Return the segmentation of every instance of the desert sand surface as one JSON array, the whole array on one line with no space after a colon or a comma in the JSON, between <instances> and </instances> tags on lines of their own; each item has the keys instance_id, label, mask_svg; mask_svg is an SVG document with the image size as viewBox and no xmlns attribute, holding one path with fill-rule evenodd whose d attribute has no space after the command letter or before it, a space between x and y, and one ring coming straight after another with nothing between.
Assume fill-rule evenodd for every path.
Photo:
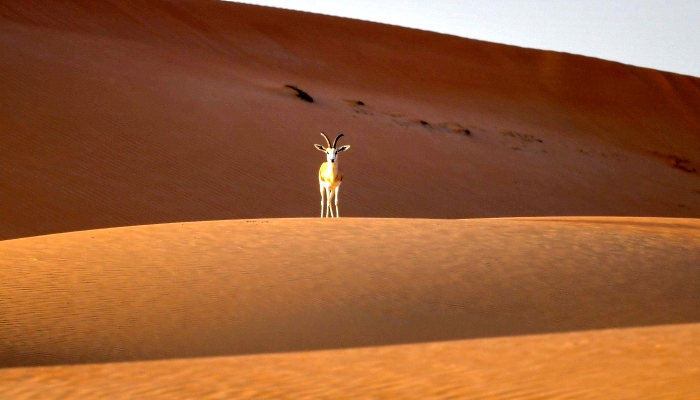
<instances>
[{"instance_id":1,"label":"desert sand surface","mask_svg":"<svg viewBox=\"0 0 700 400\"><path fill-rule=\"evenodd\" d=\"M123 396L223 397L341 397L354 393L445 397L473 395L497 398L592 397L603 392L619 398L700 396L699 326L700 260L700 222L693 219L583 217L449 220L411 219L281 219L195 222L94 230L3 241L0 245L1 351L0 387L15 398L54 394L78 397L110 393Z\"/></svg>"},{"instance_id":2,"label":"desert sand surface","mask_svg":"<svg viewBox=\"0 0 700 400\"><path fill-rule=\"evenodd\" d=\"M339 158L344 174L341 216L359 217L451 218L574 215L700 217L700 79L567 54L532 50L359 21L210 0L185 1L51 0L0 2L0 210L0 238L5 239L89 229L184 221L318 216L317 170L324 157L311 145L322 142L319 132L347 135L341 141L353 147ZM298 86L314 99L313 104L300 99L286 85Z\"/></svg>"},{"instance_id":3,"label":"desert sand surface","mask_svg":"<svg viewBox=\"0 0 700 400\"><path fill-rule=\"evenodd\" d=\"M0 398L451 398L700 398L700 79L567 54L514 47L365 22L210 0L0 1ZM344 177L340 200L341 219L319 220L318 168L324 157L312 147L323 131L353 147L338 158ZM294 88L310 95L312 102L301 99Z\"/></svg>"},{"instance_id":4,"label":"desert sand surface","mask_svg":"<svg viewBox=\"0 0 700 400\"><path fill-rule=\"evenodd\" d=\"M0 370L0 385L6 395L14 399L37 398L36 392L45 398L79 399L90 398L133 399L232 398L248 399L253 398L302 399L320 398L501 399L695 399L700 393L700 323L656 327L619 329L389 346L275 354L51 367L17 368Z\"/></svg>"}]
</instances>

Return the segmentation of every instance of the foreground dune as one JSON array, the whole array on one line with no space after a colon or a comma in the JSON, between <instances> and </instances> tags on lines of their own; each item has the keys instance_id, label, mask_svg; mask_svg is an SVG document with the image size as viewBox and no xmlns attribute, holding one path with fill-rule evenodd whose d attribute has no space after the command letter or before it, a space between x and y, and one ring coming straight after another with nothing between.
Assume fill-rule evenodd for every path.
<instances>
[{"instance_id":1,"label":"foreground dune","mask_svg":"<svg viewBox=\"0 0 700 400\"><path fill-rule=\"evenodd\" d=\"M318 132L345 133L344 143L353 147L339 159L345 174L341 203L344 216L434 218L497 217L551 215L600 215L700 217L700 79L560 53L531 50L358 21L216 1L47 0L43 1L0 1L0 216L0 239L106 227L200 220L313 216L318 214L317 170L324 157L311 146L322 140ZM298 86L314 99L313 104L300 99L286 85Z\"/></svg>"},{"instance_id":2,"label":"foreground dune","mask_svg":"<svg viewBox=\"0 0 700 400\"><path fill-rule=\"evenodd\" d=\"M4 320L0 334L1 367L121 361L296 351L651 325L700 322L700 309L697 305L700 288L700 222L688 219L596 218L447 220L374 219L346 219L333 220L303 219L221 221L145 226L68 233L0 242L0 314Z\"/></svg>"},{"instance_id":3,"label":"foreground dune","mask_svg":"<svg viewBox=\"0 0 700 400\"><path fill-rule=\"evenodd\" d=\"M44 397L68 399L99 398L122 399L249 398L362 398L557 399L692 399L700 396L700 324L690 324L553 334L337 350L211 358L71 366L21 368L0 370L0 390L5 396L17 399Z\"/></svg>"}]
</instances>

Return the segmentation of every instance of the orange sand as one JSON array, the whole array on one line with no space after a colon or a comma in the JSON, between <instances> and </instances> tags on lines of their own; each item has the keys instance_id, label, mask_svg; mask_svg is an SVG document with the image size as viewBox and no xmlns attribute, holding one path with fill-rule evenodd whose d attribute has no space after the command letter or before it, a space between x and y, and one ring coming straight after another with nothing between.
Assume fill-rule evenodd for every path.
<instances>
[{"instance_id":1,"label":"orange sand","mask_svg":"<svg viewBox=\"0 0 700 400\"><path fill-rule=\"evenodd\" d=\"M408 220L347 218L338 220L306 219L227 221L159 225L77 232L0 242L0 280L4 298L13 299L1 309L5 322L0 339L5 344L4 366L116 361L288 351L361 346L700 321L700 309L696 306L700 289L700 222L680 219L580 219Z\"/></svg>"},{"instance_id":2,"label":"orange sand","mask_svg":"<svg viewBox=\"0 0 700 400\"><path fill-rule=\"evenodd\" d=\"M534 399L567 399L571 398L600 399L690 399L700 397L700 324L634 328L418 344L292 353L125 363L94 364L77 366L20 368L0 370L0 385L8 397L20 399L41 393L45 398L79 399L96 397L117 399L250 398L387 398Z\"/></svg>"},{"instance_id":3,"label":"orange sand","mask_svg":"<svg viewBox=\"0 0 700 400\"><path fill-rule=\"evenodd\" d=\"M210 0L0 1L0 240L0 269L0 398L331 398L354 397L415 398L700 398L700 218L700 79L572 55L519 48L370 23ZM340 199L341 216L365 218L310 219L320 213L317 172L324 158L311 145L322 142L319 132L347 135L340 141L353 147L338 158L344 178ZM303 102L287 84L306 91L315 101ZM426 219L531 216L539 218Z\"/></svg>"},{"instance_id":4,"label":"orange sand","mask_svg":"<svg viewBox=\"0 0 700 400\"><path fill-rule=\"evenodd\" d=\"M345 390L370 393L408 393L415 378L424 394L481 393L503 398L525 388L534 396L564 395L569 390L558 381L566 377L575 391L611 390L615 397L655 388L650 397L676 393L698 393L697 324L599 332L592 329L699 322L700 309L696 307L700 290L700 221L684 219L600 218L550 218L455 220L363 219L348 218L336 220L306 219L221 221L144 226L69 233L0 242L0 290L2 323L0 360L5 367L256 354L260 356L95 366L0 370L9 393L42 393L44 389L88 394L90 390L113 390L125 396L173 390L174 397L186 397L187 390L236 393L289 394L310 392L331 395ZM268 353L400 344L422 343L408 346L263 356ZM218 389L190 381L205 374ZM637 363L637 367L620 374L619 369ZM589 331L567 334L552 333L576 330ZM522 334L550 334L527 338ZM503 336L499 339L463 340Z\"/></svg>"},{"instance_id":5,"label":"orange sand","mask_svg":"<svg viewBox=\"0 0 700 400\"><path fill-rule=\"evenodd\" d=\"M116 226L217 219L317 216L320 212L317 173L324 157L311 146L322 141L319 132L346 133L343 142L353 147L339 158L345 177L340 203L342 216L436 218L578 215L700 217L700 79L572 55L519 48L358 21L209 0L184 1L48 0L39 2L4 1L0 7L0 188L0 239ZM316 100L313 104L298 99L286 84L302 88Z\"/></svg>"}]
</instances>

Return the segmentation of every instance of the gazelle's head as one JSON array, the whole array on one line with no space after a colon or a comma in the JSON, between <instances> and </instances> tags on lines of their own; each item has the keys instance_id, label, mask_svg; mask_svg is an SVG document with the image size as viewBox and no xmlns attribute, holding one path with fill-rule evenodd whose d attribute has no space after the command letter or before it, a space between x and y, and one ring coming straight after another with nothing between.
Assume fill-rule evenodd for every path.
<instances>
[{"instance_id":1,"label":"gazelle's head","mask_svg":"<svg viewBox=\"0 0 700 400\"><path fill-rule=\"evenodd\" d=\"M327 136L322 132L320 133L325 139L328 147L323 147L322 145L316 144L314 145L316 149L325 153L326 153L328 163L333 163L336 161L338 153L349 149L350 147L349 145L345 145L338 148L336 148L336 144L339 138L343 136L343 134L339 134L334 140L332 146Z\"/></svg>"}]
</instances>

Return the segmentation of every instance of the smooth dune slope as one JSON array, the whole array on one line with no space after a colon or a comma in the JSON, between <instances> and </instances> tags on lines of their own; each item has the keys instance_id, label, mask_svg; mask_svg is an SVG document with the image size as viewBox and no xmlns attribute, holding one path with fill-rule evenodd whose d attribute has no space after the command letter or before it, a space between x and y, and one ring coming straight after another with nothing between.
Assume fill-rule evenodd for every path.
<instances>
[{"instance_id":1,"label":"smooth dune slope","mask_svg":"<svg viewBox=\"0 0 700 400\"><path fill-rule=\"evenodd\" d=\"M442 220L360 219L349 218L337 220L303 219L220 221L118 228L0 241L0 367L28 366L297 351L651 325L700 322L698 295L700 288L700 223L692 219L606 218Z\"/></svg>"},{"instance_id":2,"label":"smooth dune slope","mask_svg":"<svg viewBox=\"0 0 700 400\"><path fill-rule=\"evenodd\" d=\"M218 1L111 0L0 1L0 239L117 226L215 219L317 216L318 210L317 170L324 157L311 146L321 141L318 131L347 134L343 141L353 147L339 159L345 174L341 203L343 216L443 218L555 215L700 217L700 79L571 55L518 48L370 23ZM301 101L287 85L294 85L309 93L315 102Z\"/></svg>"},{"instance_id":3,"label":"smooth dune slope","mask_svg":"<svg viewBox=\"0 0 700 400\"><path fill-rule=\"evenodd\" d=\"M194 359L70 366L17 368L0 370L0 385L2 393L15 399L44 398L80 399L97 397L114 399L255 398L274 398L278 399L372 397L388 398L533 399L607 398L624 399L689 399L700 397L700 324L633 328L553 334L337 350Z\"/></svg>"}]
</instances>

